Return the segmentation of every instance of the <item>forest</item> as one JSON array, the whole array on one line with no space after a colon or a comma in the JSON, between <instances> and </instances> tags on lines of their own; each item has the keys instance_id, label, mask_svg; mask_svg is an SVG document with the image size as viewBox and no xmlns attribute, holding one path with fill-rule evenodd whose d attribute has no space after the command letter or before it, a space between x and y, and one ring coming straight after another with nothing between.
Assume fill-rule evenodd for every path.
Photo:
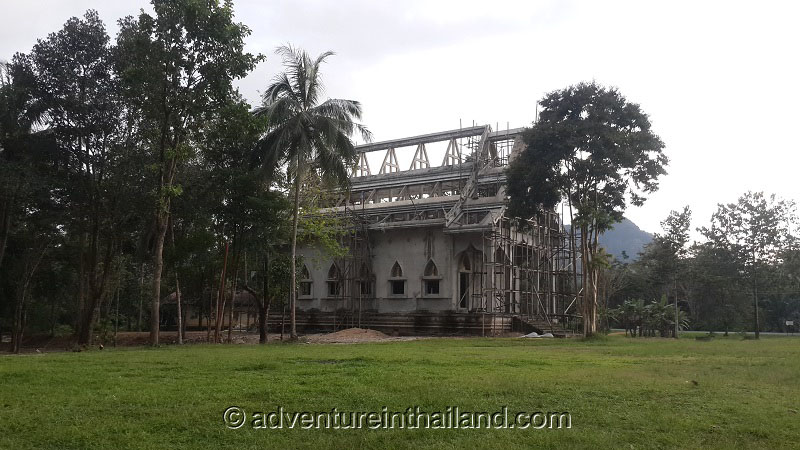
<instances>
[{"instance_id":1,"label":"forest","mask_svg":"<svg viewBox=\"0 0 800 450\"><path fill-rule=\"evenodd\" d=\"M259 316L268 314L271 306L285 307L293 273L288 253L297 240L309 238L334 246L335 219L296 214L300 207L313 208L314 201L347 178L345 169L355 154L350 137L355 131L368 138L369 132L355 121L361 116L359 102L322 98L319 66L331 53L314 58L292 46L277 49L287 69L267 87L263 104L252 108L233 85L265 57L244 52L244 41L251 30L233 20L232 2L158 1L153 2L154 15L144 13L118 20L119 32L113 41L95 10L69 20L63 28L42 39L27 53L18 53L1 68L0 105L0 332L11 335L11 351L18 351L24 333L74 336L77 345L108 339L117 330L151 330L151 343L157 345L160 328L180 327L185 315L181 303L191 302L211 329L210 317L223 317L237 289L250 291ZM298 142L313 138L329 152L316 152L314 161ZM216 321L213 339L222 341L221 323Z\"/></svg>"},{"instance_id":2,"label":"forest","mask_svg":"<svg viewBox=\"0 0 800 450\"><path fill-rule=\"evenodd\" d=\"M696 229L702 239L690 242L691 209L687 206L671 212L661 223L662 229L635 259L610 260L602 271L601 287L607 323L633 332L634 328L660 336L673 335L677 305L677 320L679 327L727 333L749 331L794 332L800 318L800 249L798 245L797 211L793 202L759 192L745 192L735 203L719 204L708 225Z\"/></svg>"}]
</instances>

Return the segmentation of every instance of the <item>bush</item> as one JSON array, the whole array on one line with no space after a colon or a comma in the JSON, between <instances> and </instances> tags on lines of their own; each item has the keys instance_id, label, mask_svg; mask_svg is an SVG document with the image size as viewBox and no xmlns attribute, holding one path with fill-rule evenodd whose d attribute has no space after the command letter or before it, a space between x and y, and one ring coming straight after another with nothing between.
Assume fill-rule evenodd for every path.
<instances>
[{"instance_id":1,"label":"bush","mask_svg":"<svg viewBox=\"0 0 800 450\"><path fill-rule=\"evenodd\" d=\"M61 324L53 328L53 337L59 337L70 336L74 334L74 331L73 327L67 324Z\"/></svg>"}]
</instances>

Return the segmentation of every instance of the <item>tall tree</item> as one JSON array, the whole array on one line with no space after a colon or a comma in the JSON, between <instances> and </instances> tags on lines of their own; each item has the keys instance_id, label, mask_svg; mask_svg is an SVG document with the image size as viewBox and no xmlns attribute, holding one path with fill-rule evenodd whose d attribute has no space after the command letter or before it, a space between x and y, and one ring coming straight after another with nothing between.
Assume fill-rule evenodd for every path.
<instances>
[{"instance_id":1,"label":"tall tree","mask_svg":"<svg viewBox=\"0 0 800 450\"><path fill-rule=\"evenodd\" d=\"M152 0L155 17L141 11L137 18L128 17L119 21L120 29L117 40L117 66L129 106L140 122L138 129L143 143L151 157L154 178L152 239L153 277L151 319L151 345L159 345L159 313L164 244L173 198L181 194L179 174L183 164L192 156L194 138L206 119L231 102L235 92L232 82L250 72L261 58L244 51L244 39L251 33L247 27L233 21L232 1L204 0Z\"/></svg>"},{"instance_id":2,"label":"tall tree","mask_svg":"<svg viewBox=\"0 0 800 450\"><path fill-rule=\"evenodd\" d=\"M229 272L235 279L237 266L247 267L246 258L250 256L250 268L257 270L267 264L273 272L282 259L276 256L276 248L285 250L288 239L288 203L283 192L283 177L275 160L272 167L250 167L253 149L265 131L266 117L252 115L247 104L239 102L225 109L221 115L209 123L204 134L203 158L209 169L207 177L211 187L206 195L214 200L211 208L219 236L232 244L231 268ZM288 275L281 280L268 280L268 269L263 270L261 283L253 283L252 271L231 283L249 291L255 299L262 339L266 340L266 315L271 299L280 288L288 289ZM272 292L258 293L260 286Z\"/></svg>"},{"instance_id":3,"label":"tall tree","mask_svg":"<svg viewBox=\"0 0 800 450\"><path fill-rule=\"evenodd\" d=\"M0 62L0 268L3 267L8 241L16 222L15 218L19 212L25 209L24 204L31 189L36 185L37 177L32 174L47 161L53 161L55 146L52 134L43 131L45 111L36 97L36 77L29 56L17 53L11 62Z\"/></svg>"},{"instance_id":4,"label":"tall tree","mask_svg":"<svg viewBox=\"0 0 800 450\"><path fill-rule=\"evenodd\" d=\"M715 245L711 242L695 243L690 249L690 258L688 262L688 289L690 293L688 298L692 316L692 323L700 329L717 330L723 330L725 334L743 324L741 318L747 314L748 306L747 284L742 278L741 267L736 260L736 256L728 250Z\"/></svg>"},{"instance_id":5,"label":"tall tree","mask_svg":"<svg viewBox=\"0 0 800 450\"><path fill-rule=\"evenodd\" d=\"M19 351L26 323L27 312L34 286L34 282L46 253L54 246L61 233L57 227L63 211L62 205L52 195L58 158L57 148L51 132L39 130L43 119L43 113L36 99L35 76L29 60L25 55L18 54L11 63L0 66L0 220L0 314L11 313L12 342L11 351Z\"/></svg>"},{"instance_id":6,"label":"tall tree","mask_svg":"<svg viewBox=\"0 0 800 450\"><path fill-rule=\"evenodd\" d=\"M778 199L774 194L767 197L761 192L747 192L739 198L737 203L719 204L717 210L712 216L710 229L703 226L700 230L712 246L722 249L731 255L748 278L753 304L753 326L756 339L760 335L759 312L759 287L764 281L761 277L768 265L780 264L785 253L796 239L793 235L798 224L794 202Z\"/></svg>"},{"instance_id":7,"label":"tall tree","mask_svg":"<svg viewBox=\"0 0 800 450\"><path fill-rule=\"evenodd\" d=\"M678 295L678 285L680 274L687 272L686 257L688 253L689 229L691 222L691 211L687 205L680 211L673 210L661 224L663 232L655 234L652 242L647 245L638 262L645 266L650 275L651 284L662 289L661 295L672 295L674 299L673 305L676 318L679 314ZM678 337L678 323L675 322L674 337Z\"/></svg>"},{"instance_id":8,"label":"tall tree","mask_svg":"<svg viewBox=\"0 0 800 450\"><path fill-rule=\"evenodd\" d=\"M356 100L330 99L320 103L324 90L320 71L322 63L334 53L326 52L313 59L304 51L287 46L277 48L277 53L282 56L285 69L267 89L264 95L264 104L256 111L256 115L266 115L269 120L269 130L260 142L254 154L254 163L271 168L275 161L286 161L292 185L293 203L291 245L290 315L291 337L296 339L296 309L297 233L301 191L304 178L309 172L314 172L324 179L345 186L348 182L348 169L356 163L357 155L351 137L358 132L366 142L372 138L367 128L356 121L361 119L361 106Z\"/></svg>"},{"instance_id":9,"label":"tall tree","mask_svg":"<svg viewBox=\"0 0 800 450\"><path fill-rule=\"evenodd\" d=\"M657 177L666 173L664 167L669 161L662 151L664 144L651 130L649 118L637 104L628 102L615 88L605 88L593 82L583 83L547 94L540 104L543 108L536 123L523 136L526 147L518 158L513 161L508 170L509 214L514 217L533 217L543 210L552 208L562 201L568 203L572 229L579 234L581 260L583 333L587 336L595 334L597 327L597 286L601 260L598 243L599 235L621 219L629 201L640 206L646 199L645 195L657 190Z\"/></svg>"},{"instance_id":10,"label":"tall tree","mask_svg":"<svg viewBox=\"0 0 800 450\"><path fill-rule=\"evenodd\" d=\"M109 294L109 283L113 270L112 263L119 250L118 230L112 216L120 210L114 206L119 199L119 180L114 172L122 154L117 151L123 139L125 121L118 99L115 80L113 76L109 39L103 23L95 11L90 10L81 18L74 17L68 20L62 29L37 42L29 56L36 75L37 99L46 114L48 126L62 152L63 169L67 171L69 188L62 193L69 212L65 225L77 239L75 261L79 269L78 280L78 307L77 334L79 343L89 344L96 311Z\"/></svg>"}]
</instances>

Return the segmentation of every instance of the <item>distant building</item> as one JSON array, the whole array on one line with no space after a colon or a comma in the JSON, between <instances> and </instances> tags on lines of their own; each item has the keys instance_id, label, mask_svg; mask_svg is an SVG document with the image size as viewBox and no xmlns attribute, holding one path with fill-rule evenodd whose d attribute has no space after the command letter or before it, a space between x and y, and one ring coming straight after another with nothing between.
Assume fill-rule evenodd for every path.
<instances>
[{"instance_id":1,"label":"distant building","mask_svg":"<svg viewBox=\"0 0 800 450\"><path fill-rule=\"evenodd\" d=\"M298 329L330 329L348 326L369 327L396 334L445 333L497 334L515 327L558 330L576 309L574 292L569 291L568 255L562 225L555 210L543 215L520 229L506 216L505 167L522 150L521 129L493 132L489 126L479 126L359 146L360 162L353 168L350 191L322 211L337 214L351 225L345 243L351 249L346 257L334 259L315 246L298 248L305 263L299 275ZM385 152L379 172L373 174L367 159L368 153ZM430 164L428 147L446 148L440 166ZM398 164L397 151L414 151L411 165L406 171Z\"/></svg>"}]
</instances>

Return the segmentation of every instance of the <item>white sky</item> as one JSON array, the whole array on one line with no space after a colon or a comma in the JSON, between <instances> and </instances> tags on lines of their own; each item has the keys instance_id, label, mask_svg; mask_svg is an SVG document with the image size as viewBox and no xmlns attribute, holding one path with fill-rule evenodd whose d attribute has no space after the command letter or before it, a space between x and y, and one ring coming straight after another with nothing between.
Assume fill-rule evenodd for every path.
<instances>
[{"instance_id":1,"label":"white sky","mask_svg":"<svg viewBox=\"0 0 800 450\"><path fill-rule=\"evenodd\" d=\"M642 208L631 208L626 215L646 231L659 231L659 223L670 211L688 203L694 212L693 227L706 225L718 202L734 202L745 190L761 190L800 202L798 125L800 97L800 2L788 1L469 1L267 0L235 2L236 18L254 31L248 40L249 51L265 53L268 59L240 84L241 91L253 104L280 67L280 61L272 52L279 44L290 43L316 54L328 49L336 51L323 72L330 97L357 99L364 105L364 121L378 141L455 128L475 123L516 127L529 125L535 117L535 104L546 92L588 79L618 87L629 100L641 104L665 144L671 163L659 189ZM147 1L61 0L18 1L0 0L0 59L8 59L17 51L27 52L37 39L59 29L70 16L81 15L88 8L97 9L113 36L118 18L148 7Z\"/></svg>"}]
</instances>

